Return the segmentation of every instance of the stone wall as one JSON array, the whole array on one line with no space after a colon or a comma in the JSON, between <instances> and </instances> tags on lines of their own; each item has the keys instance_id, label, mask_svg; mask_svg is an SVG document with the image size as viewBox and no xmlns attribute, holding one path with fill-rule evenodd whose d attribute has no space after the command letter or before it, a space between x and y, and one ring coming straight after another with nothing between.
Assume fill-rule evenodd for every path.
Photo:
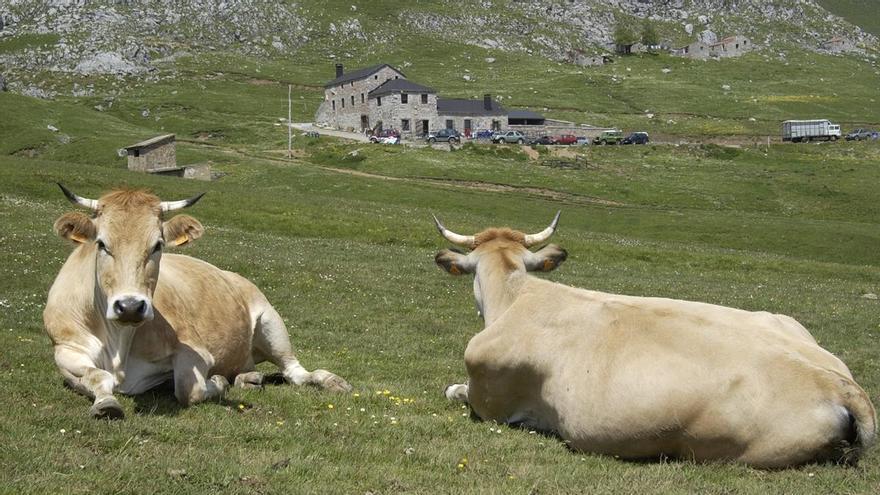
<instances>
[{"instance_id":1,"label":"stone wall","mask_svg":"<svg viewBox=\"0 0 880 495\"><path fill-rule=\"evenodd\" d=\"M425 104L421 103L421 93L408 93L408 103L401 103L401 94L388 94L381 96L381 106L378 98L370 99L369 108L371 123L374 128L380 121L384 129L394 129L400 131L404 137L420 136L424 134L426 130L422 128L422 120L429 120L428 130L434 130L438 119L437 112L437 94L427 93L428 98ZM403 119L409 120L409 131L403 129Z\"/></svg>"},{"instance_id":2,"label":"stone wall","mask_svg":"<svg viewBox=\"0 0 880 495\"><path fill-rule=\"evenodd\" d=\"M503 130L508 128L507 115L484 116L441 115L438 115L437 126L432 126L431 130L434 131L448 127L445 122L452 119L452 127L465 135L465 119L471 120L471 124L472 134L476 134L480 130L493 130L493 122L497 122L497 130Z\"/></svg>"},{"instance_id":3,"label":"stone wall","mask_svg":"<svg viewBox=\"0 0 880 495\"><path fill-rule=\"evenodd\" d=\"M174 141L166 141L145 147L136 149L128 149L128 169L133 171L148 172L176 167L176 153Z\"/></svg>"},{"instance_id":4,"label":"stone wall","mask_svg":"<svg viewBox=\"0 0 880 495\"><path fill-rule=\"evenodd\" d=\"M546 135L553 136L558 136L564 134L568 134L592 139L599 135L606 130L613 130L610 128L587 127L571 124L567 125L559 124L555 125L551 124L549 125L538 125L534 126L522 125L512 125L508 127L511 130L517 130L529 137L534 138Z\"/></svg>"}]
</instances>

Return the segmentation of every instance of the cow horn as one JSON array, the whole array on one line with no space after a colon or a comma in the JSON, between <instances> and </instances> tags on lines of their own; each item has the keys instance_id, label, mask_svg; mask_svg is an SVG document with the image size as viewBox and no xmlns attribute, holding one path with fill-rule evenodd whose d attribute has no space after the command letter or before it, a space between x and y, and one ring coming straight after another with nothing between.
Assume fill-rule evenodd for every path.
<instances>
[{"instance_id":1,"label":"cow horn","mask_svg":"<svg viewBox=\"0 0 880 495\"><path fill-rule=\"evenodd\" d=\"M455 244L472 248L476 239L473 235L469 236L460 235L445 228L436 216L432 214L437 228L441 235L449 241Z\"/></svg>"},{"instance_id":2,"label":"cow horn","mask_svg":"<svg viewBox=\"0 0 880 495\"><path fill-rule=\"evenodd\" d=\"M201 193L188 199L176 201L162 201L160 204L162 212L172 211L188 207L193 205L206 193Z\"/></svg>"},{"instance_id":3,"label":"cow horn","mask_svg":"<svg viewBox=\"0 0 880 495\"><path fill-rule=\"evenodd\" d=\"M97 210L98 204L97 200L85 198L77 195L68 189L60 183L56 183L61 189L64 194L71 203L79 205L88 208L92 210Z\"/></svg>"},{"instance_id":4,"label":"cow horn","mask_svg":"<svg viewBox=\"0 0 880 495\"><path fill-rule=\"evenodd\" d=\"M546 241L556 230L561 212L561 210L556 213L556 214L550 225L542 231L536 234L529 234L525 236L523 243L525 247L530 247L536 244Z\"/></svg>"}]
</instances>

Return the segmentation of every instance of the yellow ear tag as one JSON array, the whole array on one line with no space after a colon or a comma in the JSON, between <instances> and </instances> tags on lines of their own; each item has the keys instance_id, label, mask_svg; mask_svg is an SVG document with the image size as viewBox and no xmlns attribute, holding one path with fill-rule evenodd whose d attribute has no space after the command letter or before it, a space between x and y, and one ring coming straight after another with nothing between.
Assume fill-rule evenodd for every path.
<instances>
[{"instance_id":1,"label":"yellow ear tag","mask_svg":"<svg viewBox=\"0 0 880 495\"><path fill-rule=\"evenodd\" d=\"M450 267L449 272L454 275L458 275L461 273L459 269L456 265L452 264Z\"/></svg>"},{"instance_id":2,"label":"yellow ear tag","mask_svg":"<svg viewBox=\"0 0 880 495\"><path fill-rule=\"evenodd\" d=\"M548 259L544 261L543 266L543 271L548 271L552 270L554 266L554 262L552 260Z\"/></svg>"},{"instance_id":3,"label":"yellow ear tag","mask_svg":"<svg viewBox=\"0 0 880 495\"><path fill-rule=\"evenodd\" d=\"M80 243L85 243L87 239L86 238L86 237L82 235L77 233L73 233L68 237L75 242Z\"/></svg>"},{"instance_id":4,"label":"yellow ear tag","mask_svg":"<svg viewBox=\"0 0 880 495\"><path fill-rule=\"evenodd\" d=\"M173 245L178 246L179 246L188 242L189 240L188 236L184 234L183 234L179 236L173 241Z\"/></svg>"}]
</instances>

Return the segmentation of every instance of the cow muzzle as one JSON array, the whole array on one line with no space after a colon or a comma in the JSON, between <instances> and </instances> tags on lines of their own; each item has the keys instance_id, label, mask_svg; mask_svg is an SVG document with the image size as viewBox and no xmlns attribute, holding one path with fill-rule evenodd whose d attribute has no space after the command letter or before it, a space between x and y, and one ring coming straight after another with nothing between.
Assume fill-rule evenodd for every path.
<instances>
[{"instance_id":1,"label":"cow muzzle","mask_svg":"<svg viewBox=\"0 0 880 495\"><path fill-rule=\"evenodd\" d=\"M130 325L136 325L148 320L152 320L154 315L152 305L148 298L138 295L124 295L115 298L108 303L107 315L107 319Z\"/></svg>"}]
</instances>

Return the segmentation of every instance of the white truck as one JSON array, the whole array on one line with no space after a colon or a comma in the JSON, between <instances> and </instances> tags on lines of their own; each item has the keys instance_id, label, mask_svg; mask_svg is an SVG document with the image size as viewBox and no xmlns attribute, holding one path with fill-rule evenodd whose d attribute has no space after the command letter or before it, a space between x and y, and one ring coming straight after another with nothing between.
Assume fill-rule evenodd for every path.
<instances>
[{"instance_id":1,"label":"white truck","mask_svg":"<svg viewBox=\"0 0 880 495\"><path fill-rule=\"evenodd\" d=\"M840 125L831 123L828 119L819 119L815 120L788 120L783 122L783 128L782 137L783 141L800 142L804 141L808 142L814 139L822 139L835 141L841 137Z\"/></svg>"}]
</instances>

